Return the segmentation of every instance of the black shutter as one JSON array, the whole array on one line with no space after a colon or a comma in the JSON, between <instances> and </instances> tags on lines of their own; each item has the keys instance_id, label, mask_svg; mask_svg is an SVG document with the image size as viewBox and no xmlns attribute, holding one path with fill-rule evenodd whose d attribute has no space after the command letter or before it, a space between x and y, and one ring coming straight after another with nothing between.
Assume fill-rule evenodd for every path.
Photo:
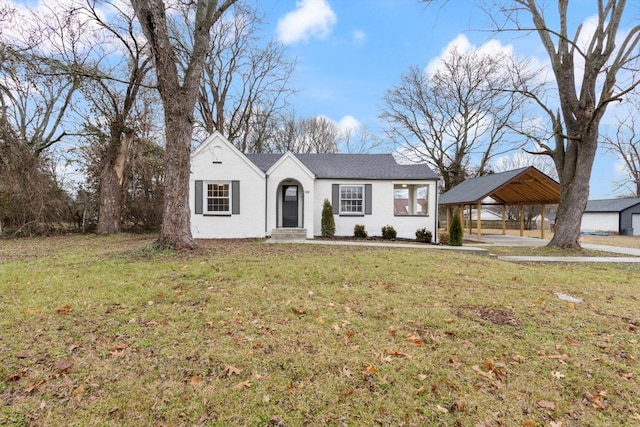
<instances>
[{"instance_id":1,"label":"black shutter","mask_svg":"<svg viewBox=\"0 0 640 427\"><path fill-rule=\"evenodd\" d=\"M335 215L339 214L339 205L340 201L339 194L339 184L333 184L332 187L332 204L333 214Z\"/></svg>"},{"instance_id":2,"label":"black shutter","mask_svg":"<svg viewBox=\"0 0 640 427\"><path fill-rule=\"evenodd\" d=\"M196 180L195 183L195 214L203 214L203 181L201 180Z\"/></svg>"},{"instance_id":3,"label":"black shutter","mask_svg":"<svg viewBox=\"0 0 640 427\"><path fill-rule=\"evenodd\" d=\"M364 210L365 215L371 215L372 213L372 184L365 184L365 212Z\"/></svg>"},{"instance_id":4,"label":"black shutter","mask_svg":"<svg viewBox=\"0 0 640 427\"><path fill-rule=\"evenodd\" d=\"M240 214L240 182L238 181L232 181L231 195L232 199L232 214Z\"/></svg>"}]
</instances>

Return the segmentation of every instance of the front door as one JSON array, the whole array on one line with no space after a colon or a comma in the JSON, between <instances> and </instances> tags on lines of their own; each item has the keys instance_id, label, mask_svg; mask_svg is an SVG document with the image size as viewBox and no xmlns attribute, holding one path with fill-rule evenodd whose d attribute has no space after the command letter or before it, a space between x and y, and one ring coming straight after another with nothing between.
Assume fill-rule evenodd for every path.
<instances>
[{"instance_id":1,"label":"front door","mask_svg":"<svg viewBox=\"0 0 640 427\"><path fill-rule=\"evenodd\" d=\"M282 210L283 214L282 223L282 227L298 227L298 185L283 185L282 190L283 197Z\"/></svg>"}]
</instances>

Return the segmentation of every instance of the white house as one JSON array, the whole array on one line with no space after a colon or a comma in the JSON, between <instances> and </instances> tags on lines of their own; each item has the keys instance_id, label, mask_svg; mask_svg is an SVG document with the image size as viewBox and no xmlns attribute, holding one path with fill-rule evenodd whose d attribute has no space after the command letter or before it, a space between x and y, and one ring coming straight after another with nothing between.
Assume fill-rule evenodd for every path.
<instances>
[{"instance_id":1,"label":"white house","mask_svg":"<svg viewBox=\"0 0 640 427\"><path fill-rule=\"evenodd\" d=\"M624 198L621 199L589 200L581 220L581 230L584 232L603 232L630 235L640 235L640 198Z\"/></svg>"},{"instance_id":2,"label":"white house","mask_svg":"<svg viewBox=\"0 0 640 427\"><path fill-rule=\"evenodd\" d=\"M352 236L355 224L363 224L369 236L379 236L383 226L392 225L400 238L415 238L416 229L427 228L437 239L437 175L426 165L399 165L391 154L255 154L243 154L217 131L209 137L193 152L191 162L190 199L192 235L196 238L235 238L268 237L275 229L292 228L305 230L307 239L321 235L321 209L326 198L331 202L336 226L336 236Z\"/></svg>"}]
</instances>

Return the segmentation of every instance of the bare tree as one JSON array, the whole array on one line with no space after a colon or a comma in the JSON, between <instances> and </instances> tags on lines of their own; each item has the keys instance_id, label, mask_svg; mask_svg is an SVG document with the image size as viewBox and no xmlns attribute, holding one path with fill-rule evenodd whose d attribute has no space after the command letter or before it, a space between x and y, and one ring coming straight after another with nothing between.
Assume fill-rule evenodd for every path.
<instances>
[{"instance_id":1,"label":"bare tree","mask_svg":"<svg viewBox=\"0 0 640 427\"><path fill-rule=\"evenodd\" d=\"M204 64L211 38L211 28L228 8L238 0L198 0L192 3L182 3L186 6L192 6L191 13L187 14L194 21L192 41L182 74L179 70L177 48L170 36L168 21L171 11L167 11L163 0L131 0L144 34L149 42L154 60L159 92L163 103L166 140L165 173L165 186L163 219L157 244L162 247L172 247L176 249L190 249L196 247L190 228L190 211L188 200L191 146L192 141L195 105L197 101Z\"/></svg>"},{"instance_id":2,"label":"bare tree","mask_svg":"<svg viewBox=\"0 0 640 427\"><path fill-rule=\"evenodd\" d=\"M286 58L286 48L282 43L272 40L262 45L259 32L263 24L261 16L257 10L246 2L236 3L230 18L218 20L212 28L212 37L204 68L204 75L200 89L197 107L198 117L208 134L216 129L243 152L261 152L268 143L270 120L277 116L286 106L286 98L294 91L287 87L296 62Z\"/></svg>"},{"instance_id":3,"label":"bare tree","mask_svg":"<svg viewBox=\"0 0 640 427\"><path fill-rule=\"evenodd\" d=\"M35 233L51 228L55 222L67 219L70 200L56 176L56 162L51 159L52 147L70 134L69 112L86 71L86 64L94 46L87 42L90 32L78 18L77 10L72 6L56 5L55 9L45 6L38 10L27 9L23 14L9 8L5 3L0 11L2 26L0 36L0 165L0 222L4 222L17 233Z\"/></svg>"},{"instance_id":4,"label":"bare tree","mask_svg":"<svg viewBox=\"0 0 640 427\"><path fill-rule=\"evenodd\" d=\"M131 10L121 9L124 5L100 3L94 0L88 0L83 10L89 21L95 24L101 31L101 44L114 48L113 52L106 51L100 57L96 66L99 70L84 86L85 98L91 103L91 116L87 121L94 130L102 134L98 141L103 141L97 160L100 164L99 205L98 220L96 234L109 234L121 232L122 209L124 203L125 173L126 163L136 135L136 122L133 112L139 93L152 66L152 61L145 43L141 43L136 37L136 30ZM106 11L97 7L108 6L109 21L105 20ZM104 126L100 126L100 122L104 122Z\"/></svg>"},{"instance_id":5,"label":"bare tree","mask_svg":"<svg viewBox=\"0 0 640 427\"><path fill-rule=\"evenodd\" d=\"M275 134L272 146L270 151L277 152L283 152L290 151L294 153L336 153L339 134L338 126L332 121L326 117L320 116L309 118L300 118L296 119L293 113L284 123Z\"/></svg>"},{"instance_id":6,"label":"bare tree","mask_svg":"<svg viewBox=\"0 0 640 427\"><path fill-rule=\"evenodd\" d=\"M485 54L479 51L463 52L453 49L441 61L440 68L432 75L417 67L411 67L407 73L401 77L401 82L386 93L380 117L388 123L387 135L399 145L398 151L410 160L428 163L442 175L445 192L460 183L469 175L482 175L486 173L492 158L518 148L506 137L520 118L524 97L514 96L507 91L512 88L513 73L526 77L522 70L522 65L501 54Z\"/></svg>"},{"instance_id":7,"label":"bare tree","mask_svg":"<svg viewBox=\"0 0 640 427\"><path fill-rule=\"evenodd\" d=\"M69 134L64 128L65 120L77 90L82 80L82 69L88 53L71 50L79 44L78 40L69 40L64 37L79 38L83 36L58 27L67 25L67 21L72 19L73 10L67 11L61 9L53 19L50 14L39 16L33 12L29 17L37 38L47 33L51 38L52 44L43 49L35 41L33 47L12 39L13 45L7 40L0 40L0 55L2 62L0 69L0 105L21 142L30 148L36 157ZM19 26L25 17L16 17L11 26Z\"/></svg>"},{"instance_id":8,"label":"bare tree","mask_svg":"<svg viewBox=\"0 0 640 427\"><path fill-rule=\"evenodd\" d=\"M360 154L372 152L384 146L384 141L379 136L374 133L365 125L361 125L355 128L348 128L341 131L338 140L339 151L345 153L351 153Z\"/></svg>"},{"instance_id":9,"label":"bare tree","mask_svg":"<svg viewBox=\"0 0 640 427\"><path fill-rule=\"evenodd\" d=\"M559 0L557 4L557 18L548 19L543 5L534 0L517 0L498 6L508 22L497 26L500 31L511 30L537 33L550 59L556 86L559 111L549 107L546 100L530 93L527 87L521 86L519 90L533 98L544 112L549 122L550 136L546 139L538 139L542 152L553 159L558 175L561 191L557 215L558 224L554 236L549 245L564 248L579 247L581 217L586 207L589 194L589 183L600 137L599 128L601 120L611 102L618 101L640 84L638 77L639 61L640 26L634 18L630 18L632 26L628 29L621 28L625 14L626 0L597 0L597 15L589 29L580 24L574 31L570 30L569 4L568 0ZM558 21L556 29L549 24ZM524 22L527 17L531 23Z\"/></svg>"},{"instance_id":10,"label":"bare tree","mask_svg":"<svg viewBox=\"0 0 640 427\"><path fill-rule=\"evenodd\" d=\"M618 156L622 160L626 177L617 184L619 189L625 189L636 197L640 197L640 101L639 94L635 93L632 96L624 97L629 103L620 107L627 113L621 113L616 116L617 124L611 130L611 135L606 128L602 141L603 147Z\"/></svg>"}]
</instances>

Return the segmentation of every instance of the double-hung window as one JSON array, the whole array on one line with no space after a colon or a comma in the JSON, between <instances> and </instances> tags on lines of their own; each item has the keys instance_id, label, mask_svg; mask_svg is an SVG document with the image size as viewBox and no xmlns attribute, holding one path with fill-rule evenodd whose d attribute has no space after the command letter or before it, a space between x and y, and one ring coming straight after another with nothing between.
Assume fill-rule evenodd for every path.
<instances>
[{"instance_id":1,"label":"double-hung window","mask_svg":"<svg viewBox=\"0 0 640 427\"><path fill-rule=\"evenodd\" d=\"M340 214L364 215L364 185L340 185Z\"/></svg>"},{"instance_id":2,"label":"double-hung window","mask_svg":"<svg viewBox=\"0 0 640 427\"><path fill-rule=\"evenodd\" d=\"M231 191L229 182L207 182L205 192L205 213L210 214L231 214Z\"/></svg>"}]
</instances>

